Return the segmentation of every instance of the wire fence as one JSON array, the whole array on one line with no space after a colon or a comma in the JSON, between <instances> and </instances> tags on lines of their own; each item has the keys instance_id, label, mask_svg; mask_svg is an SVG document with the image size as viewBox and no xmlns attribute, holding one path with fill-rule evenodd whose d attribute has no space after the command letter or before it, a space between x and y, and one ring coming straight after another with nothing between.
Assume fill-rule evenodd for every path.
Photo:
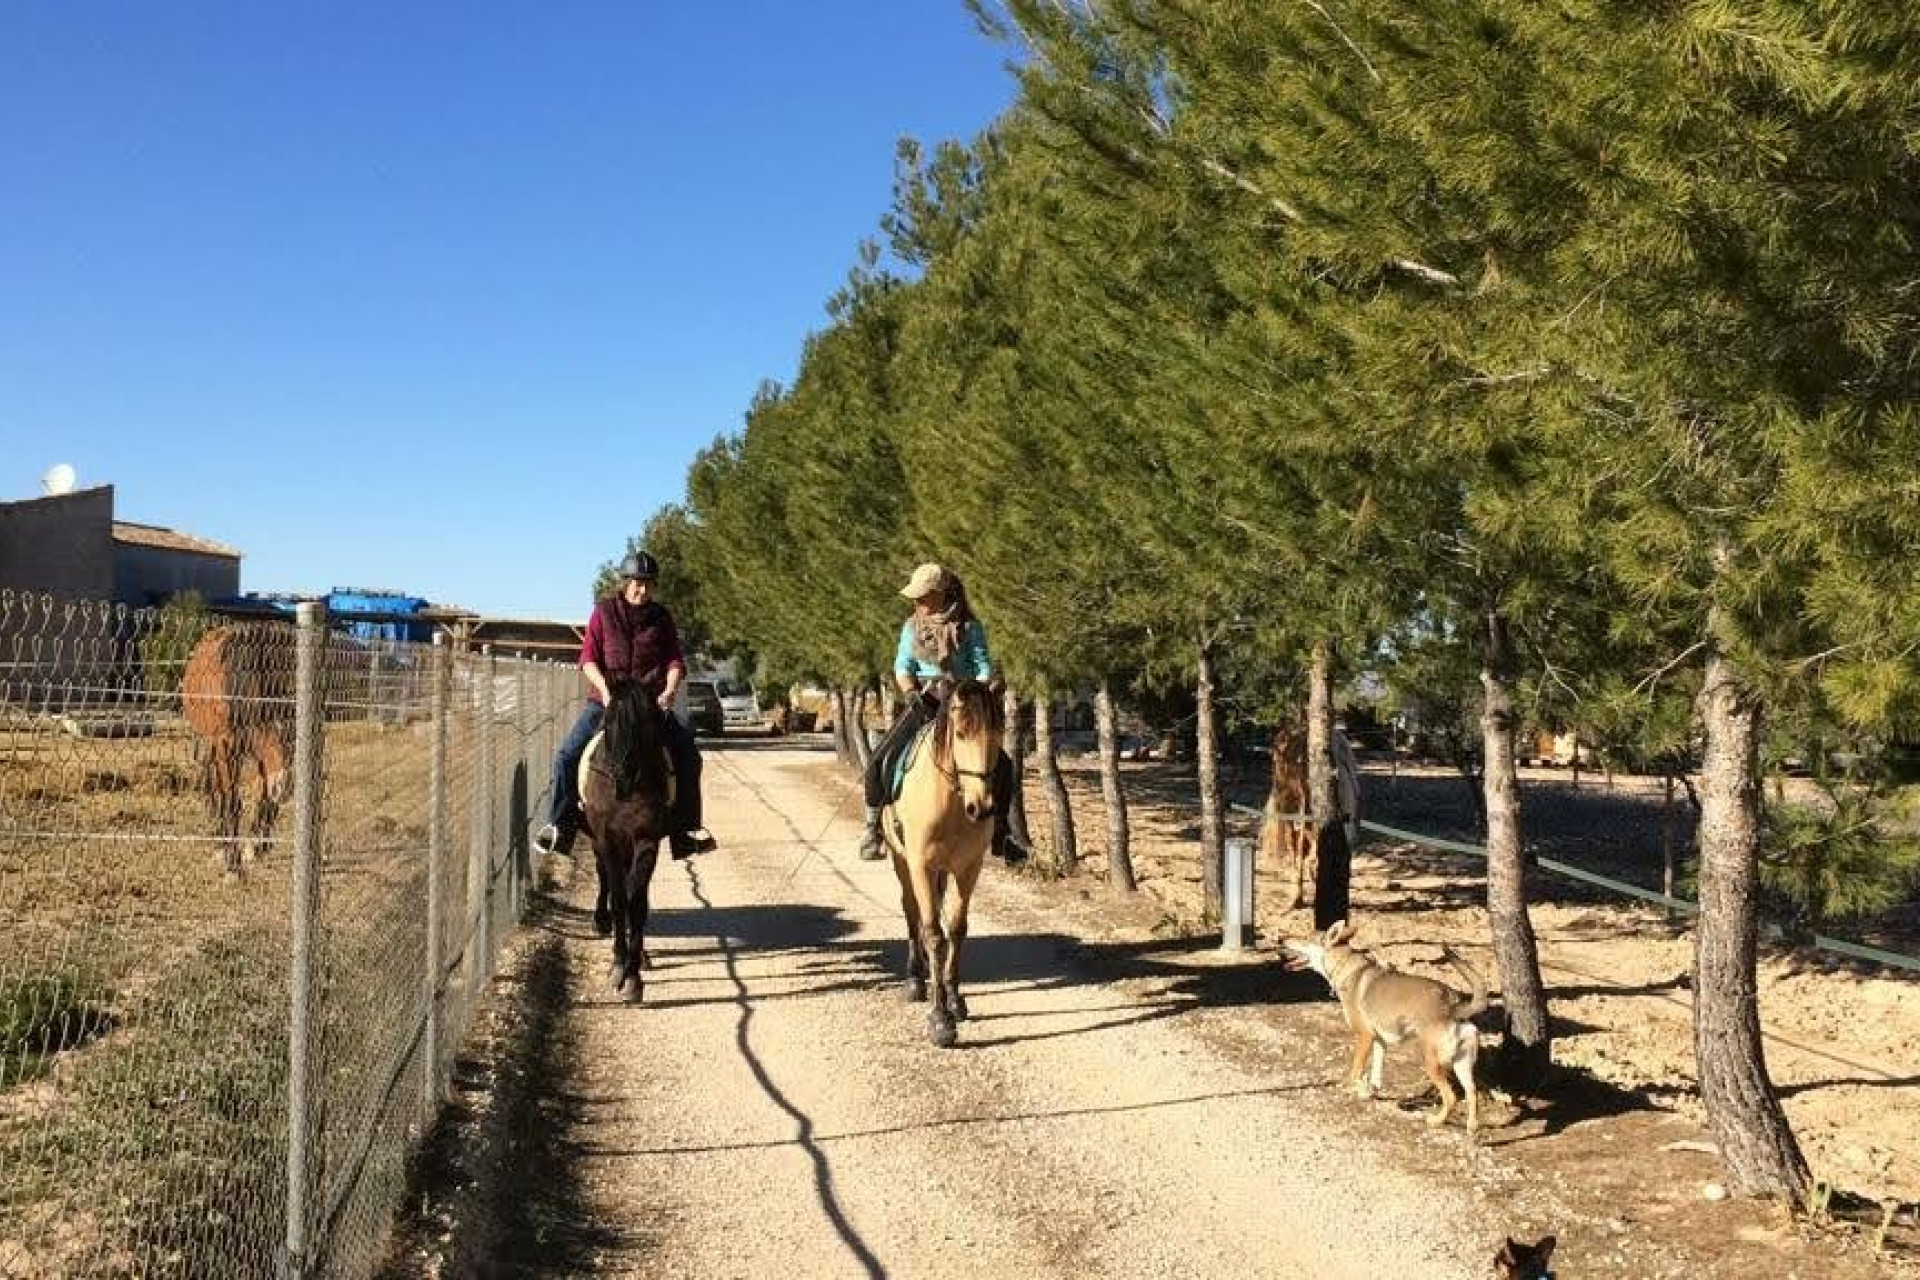
<instances>
[{"instance_id":1,"label":"wire fence","mask_svg":"<svg viewBox=\"0 0 1920 1280\"><path fill-rule=\"evenodd\" d=\"M573 668L456 651L448 643L363 645L331 631L321 606L302 606L297 621L237 620L0 594L0 1276L365 1277L382 1259L413 1151L435 1117L456 1052L536 872L529 835L545 808L552 759L578 696Z\"/></svg>"}]
</instances>

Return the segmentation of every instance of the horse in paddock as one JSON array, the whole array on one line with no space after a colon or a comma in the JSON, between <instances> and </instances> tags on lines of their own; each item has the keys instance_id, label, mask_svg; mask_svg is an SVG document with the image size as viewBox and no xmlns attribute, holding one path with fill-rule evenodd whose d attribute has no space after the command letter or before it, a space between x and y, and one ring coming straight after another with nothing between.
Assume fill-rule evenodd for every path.
<instances>
[{"instance_id":1,"label":"horse in paddock","mask_svg":"<svg viewBox=\"0 0 1920 1280\"><path fill-rule=\"evenodd\" d=\"M1284 724L1276 733L1271 747L1272 779L1263 814L1260 853L1262 862L1291 868L1291 893L1283 908L1290 911L1304 900L1305 886L1318 880L1320 826L1314 821L1284 821L1284 815L1307 815L1312 811L1305 730ZM1339 819L1347 823L1349 845L1357 840L1360 797L1358 764L1346 733L1336 724L1329 744L1334 766L1335 798Z\"/></svg>"},{"instance_id":2,"label":"horse in paddock","mask_svg":"<svg viewBox=\"0 0 1920 1280\"><path fill-rule=\"evenodd\" d=\"M882 813L882 829L900 887L907 934L908 1000L916 1002L931 1000L927 1023L932 1044L945 1048L956 1043L956 1023L967 1018L967 1006L960 990L960 960L968 929L968 909L999 815L994 812L990 783L1000 755L1003 726L1002 701L981 683L969 679L953 687L911 752L897 798ZM943 924L941 910L949 884L954 892L952 910Z\"/></svg>"},{"instance_id":3,"label":"horse in paddock","mask_svg":"<svg viewBox=\"0 0 1920 1280\"><path fill-rule=\"evenodd\" d=\"M195 645L186 662L180 688L183 715L197 737L196 752L201 768L201 785L222 850L225 872L235 877L242 873L243 861L263 853L290 785L294 730L295 632L289 624L267 620L223 624L208 631ZM257 791L250 843L243 847L240 832L250 789Z\"/></svg>"},{"instance_id":4,"label":"horse in paddock","mask_svg":"<svg viewBox=\"0 0 1920 1280\"><path fill-rule=\"evenodd\" d=\"M629 683L614 687L599 733L590 741L579 766L578 782L586 826L593 843L600 888L600 901L611 914L615 956L608 976L614 989L636 1004L644 999L645 933L649 908L649 891L662 843L667 837L672 806L672 781L666 749L663 711L640 683Z\"/></svg>"},{"instance_id":5,"label":"horse in paddock","mask_svg":"<svg viewBox=\"0 0 1920 1280\"><path fill-rule=\"evenodd\" d=\"M1283 725L1273 736L1273 782L1267 789L1267 805L1260 821L1260 861L1293 869L1293 891L1283 910L1292 911L1306 894L1306 884L1320 872L1320 829L1311 822L1287 822L1285 815L1310 813L1313 803L1307 785L1307 735L1291 725Z\"/></svg>"}]
</instances>

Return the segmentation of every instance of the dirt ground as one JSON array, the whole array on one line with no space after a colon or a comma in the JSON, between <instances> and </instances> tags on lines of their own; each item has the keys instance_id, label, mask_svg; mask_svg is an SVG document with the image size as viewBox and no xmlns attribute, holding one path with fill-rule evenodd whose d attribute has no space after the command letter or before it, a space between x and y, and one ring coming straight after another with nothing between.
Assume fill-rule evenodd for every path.
<instances>
[{"instance_id":1,"label":"dirt ground","mask_svg":"<svg viewBox=\"0 0 1920 1280\"><path fill-rule=\"evenodd\" d=\"M602 987L608 944L590 935L590 876L566 861L461 1064L462 1099L436 1138L386 1276L785 1275L1484 1276L1502 1236L1558 1235L1557 1274L1581 1277L1829 1278L1920 1276L1920 1224L1906 1205L1883 1255L1871 1227L1791 1221L1767 1205L1706 1195L1718 1172L1688 1098L1683 937L1645 935L1649 920L1592 903L1541 903L1567 1072L1554 1098L1523 1113L1489 1104L1480 1141L1426 1128L1416 1069L1390 1058L1387 1098L1363 1103L1340 1086L1346 1036L1319 979L1282 971L1271 948L1290 921L1265 916L1260 950L1232 956L1192 928L1191 781L1140 766L1135 856L1148 890L1121 896L1102 884L1098 799L1078 761L1072 776L1087 863L1069 880L990 867L978 896L968 963L972 1014L956 1051L928 1047L920 1009L897 1002L900 921L890 868L852 858L858 815L853 782L817 744L718 744L708 755L708 814L723 849L659 871L648 1003L617 1004ZM1859 979L1768 971L1768 1012L1775 1029L1807 1043L1802 1066L1781 1046L1773 1067L1817 1165L1851 1142L1889 1159L1888 1194L1913 1172L1896 1127L1917 1086L1903 1077L1887 1085L1807 1051L1867 1057L1870 1049L1772 1018L1783 984L1800 1002L1838 1004L1794 985L1818 977L1851 992ZM1374 847L1361 857L1355 895L1363 937L1414 968L1450 937L1490 968L1465 874ZM1855 1090L1881 1123L1822 1137L1823 1097ZM1911 1005L1882 1016L1914 1030Z\"/></svg>"},{"instance_id":2,"label":"dirt ground","mask_svg":"<svg viewBox=\"0 0 1920 1280\"><path fill-rule=\"evenodd\" d=\"M1602 1114L1588 1118L1601 1145L1623 1157L1622 1183L1682 1221L1720 1175L1708 1153L1664 1150L1672 1141L1704 1139L1691 1036L1691 929L1689 921L1566 879L1538 873L1531 886L1532 910L1555 1029L1555 1058ZM1759 982L1770 1072L1817 1179L1867 1203L1853 1212L1877 1225L1885 1206L1896 1206L1893 1236L1920 1247L1920 976L1809 950L1764 947ZM1373 838L1356 851L1352 897L1359 945L1406 969L1459 982L1439 960L1442 945L1453 946L1498 984L1484 907L1484 876L1478 859ZM1530 844L1544 854L1649 888L1659 888L1660 795L1655 780L1589 776L1576 787L1565 771L1524 770L1523 806ZM1125 764L1132 803L1132 861L1143 890L1164 907L1173 931L1196 929L1203 897L1196 857L1197 808L1191 771L1148 761ZM1369 819L1438 836L1476 840L1470 800L1456 774L1368 765L1363 806ZM1062 761L1075 805L1082 863L1078 880L1104 877L1106 836L1094 761L1078 753ZM1310 905L1286 912L1278 867L1256 871L1259 946L1312 929ZM1914 953L1910 904L1861 931L1866 940ZM1538 1144L1565 1148L1550 1166L1555 1176L1579 1181L1592 1171L1588 1142ZM1045 843L1044 797L1028 785L1030 824ZM1515 1117L1518 1133L1551 1132L1553 1123ZM1257 802L1257 777L1236 788L1239 801Z\"/></svg>"}]
</instances>

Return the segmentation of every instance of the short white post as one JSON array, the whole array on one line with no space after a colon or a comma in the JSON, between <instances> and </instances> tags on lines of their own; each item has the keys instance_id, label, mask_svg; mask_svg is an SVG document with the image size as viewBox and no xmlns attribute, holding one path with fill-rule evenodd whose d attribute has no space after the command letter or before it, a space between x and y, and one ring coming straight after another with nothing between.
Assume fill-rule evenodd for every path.
<instances>
[{"instance_id":1,"label":"short white post","mask_svg":"<svg viewBox=\"0 0 1920 1280\"><path fill-rule=\"evenodd\" d=\"M1222 888L1222 950L1236 952L1254 946L1254 884L1255 842L1242 836L1225 840Z\"/></svg>"}]
</instances>

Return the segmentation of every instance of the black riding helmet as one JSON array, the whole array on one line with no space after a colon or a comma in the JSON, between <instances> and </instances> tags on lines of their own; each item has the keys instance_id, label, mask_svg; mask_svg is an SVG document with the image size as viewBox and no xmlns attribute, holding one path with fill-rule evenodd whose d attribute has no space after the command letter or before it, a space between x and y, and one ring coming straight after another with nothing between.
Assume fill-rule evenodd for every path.
<instances>
[{"instance_id":1,"label":"black riding helmet","mask_svg":"<svg viewBox=\"0 0 1920 1280\"><path fill-rule=\"evenodd\" d=\"M620 577L651 581L658 578L659 566L654 557L644 551L636 551L628 554L622 561L620 567Z\"/></svg>"}]
</instances>

